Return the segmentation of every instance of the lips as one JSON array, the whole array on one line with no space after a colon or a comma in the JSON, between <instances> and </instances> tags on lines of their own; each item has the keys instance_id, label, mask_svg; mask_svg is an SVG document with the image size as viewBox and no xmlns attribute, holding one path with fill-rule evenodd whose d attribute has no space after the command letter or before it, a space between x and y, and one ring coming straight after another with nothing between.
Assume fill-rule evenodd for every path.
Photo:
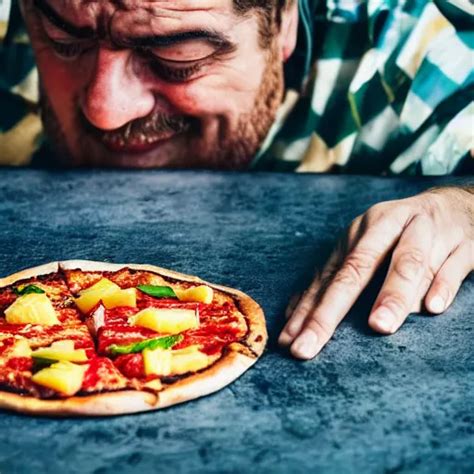
<instances>
[{"instance_id":1,"label":"lips","mask_svg":"<svg viewBox=\"0 0 474 474\"><path fill-rule=\"evenodd\" d=\"M145 153L154 149L158 146L172 138L179 133L176 131L169 130L158 134L153 134L147 135L143 133L125 138L124 136L116 134L102 135L102 142L110 151L122 153Z\"/></svg>"}]
</instances>

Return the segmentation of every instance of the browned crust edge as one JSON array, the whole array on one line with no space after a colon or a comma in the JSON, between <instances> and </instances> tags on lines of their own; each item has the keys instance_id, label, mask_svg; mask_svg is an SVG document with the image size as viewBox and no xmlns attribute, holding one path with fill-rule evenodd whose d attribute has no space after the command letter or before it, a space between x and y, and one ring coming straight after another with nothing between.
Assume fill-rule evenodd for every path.
<instances>
[{"instance_id":1,"label":"browned crust edge","mask_svg":"<svg viewBox=\"0 0 474 474\"><path fill-rule=\"evenodd\" d=\"M2 288L13 284L19 281L40 276L45 275L59 271L59 262L52 262L46 264L27 269L17 272L13 274L0 279L0 288Z\"/></svg>"},{"instance_id":2,"label":"browned crust edge","mask_svg":"<svg viewBox=\"0 0 474 474\"><path fill-rule=\"evenodd\" d=\"M73 397L61 400L44 400L0 390L0 408L13 410L22 413L51 416L114 416L156 410L208 395L221 389L233 382L252 366L262 354L268 339L263 311L255 301L244 293L234 289L206 282L197 277L183 274L151 265L119 264L79 260L70 260L62 262L56 262L21 271L0 280L0 288L25 279L62 270L75 269L86 271L115 271L125 268L154 272L165 277L187 282L202 283L230 295L238 300L240 309L249 322L249 332L246 343L253 353L252 356L242 353L234 346L211 367L166 387L157 394L143 391L123 391L78 397Z\"/></svg>"}]
</instances>

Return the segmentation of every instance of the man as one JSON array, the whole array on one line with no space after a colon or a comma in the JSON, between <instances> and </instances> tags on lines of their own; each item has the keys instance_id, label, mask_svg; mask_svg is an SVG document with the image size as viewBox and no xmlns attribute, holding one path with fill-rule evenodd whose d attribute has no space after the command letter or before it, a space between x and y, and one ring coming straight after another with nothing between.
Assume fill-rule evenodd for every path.
<instances>
[{"instance_id":1,"label":"man","mask_svg":"<svg viewBox=\"0 0 474 474\"><path fill-rule=\"evenodd\" d=\"M60 163L77 166L192 167L223 169L261 169L420 174L442 174L472 170L473 85L470 16L469 2L401 2L390 9L384 2L310 2L247 0L112 1L74 0L24 0L21 5L41 78L40 108L46 133ZM474 187L436 189L406 200L379 204L355 220L325 268L289 312L290 318L279 339L298 358L311 359L322 349L387 255L392 255L387 277L369 316L369 325L377 332L390 335L399 329L408 315L424 306L432 314L442 314L451 304L461 284L474 267Z\"/></svg>"}]
</instances>

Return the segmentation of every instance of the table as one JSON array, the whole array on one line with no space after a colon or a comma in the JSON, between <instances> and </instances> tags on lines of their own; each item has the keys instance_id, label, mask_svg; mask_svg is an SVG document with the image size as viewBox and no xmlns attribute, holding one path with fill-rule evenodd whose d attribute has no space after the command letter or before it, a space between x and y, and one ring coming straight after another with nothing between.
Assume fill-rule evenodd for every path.
<instances>
[{"instance_id":1,"label":"table","mask_svg":"<svg viewBox=\"0 0 474 474\"><path fill-rule=\"evenodd\" d=\"M255 173L75 171L22 170L4 169L0 171L0 274L4 276L19 269L59 259L80 258L120 262L146 262L201 276L206 279L242 289L262 304L268 320L270 343L261 361L232 385L211 396L160 412L103 419L63 419L33 418L5 412L0 413L0 473L73 473L118 474L129 472L238 473L326 473L472 472L474 467L473 278L466 282L452 307L444 317L412 316L399 333L389 338L377 336L367 328L367 313L378 283L372 285L340 327L334 339L316 360L302 363L292 359L274 343L283 323L283 311L292 293L304 287L316 267L324 262L340 230L373 203L415 194L436 184L453 183L455 179L400 179Z\"/></svg>"}]
</instances>

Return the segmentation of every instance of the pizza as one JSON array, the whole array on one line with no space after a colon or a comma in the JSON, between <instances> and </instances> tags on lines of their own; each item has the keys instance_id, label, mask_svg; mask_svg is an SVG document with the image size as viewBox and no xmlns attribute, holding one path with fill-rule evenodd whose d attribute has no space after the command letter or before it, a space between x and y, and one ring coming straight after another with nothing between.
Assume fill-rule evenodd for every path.
<instances>
[{"instance_id":1,"label":"pizza","mask_svg":"<svg viewBox=\"0 0 474 474\"><path fill-rule=\"evenodd\" d=\"M167 407L212 393L228 385L253 365L262 354L267 340L265 321L261 308L252 298L237 290L204 282L197 277L185 275L150 265L118 264L84 261L68 261L52 263L25 270L0 280L0 407L24 413L61 416L99 416L135 413Z\"/></svg>"}]
</instances>

